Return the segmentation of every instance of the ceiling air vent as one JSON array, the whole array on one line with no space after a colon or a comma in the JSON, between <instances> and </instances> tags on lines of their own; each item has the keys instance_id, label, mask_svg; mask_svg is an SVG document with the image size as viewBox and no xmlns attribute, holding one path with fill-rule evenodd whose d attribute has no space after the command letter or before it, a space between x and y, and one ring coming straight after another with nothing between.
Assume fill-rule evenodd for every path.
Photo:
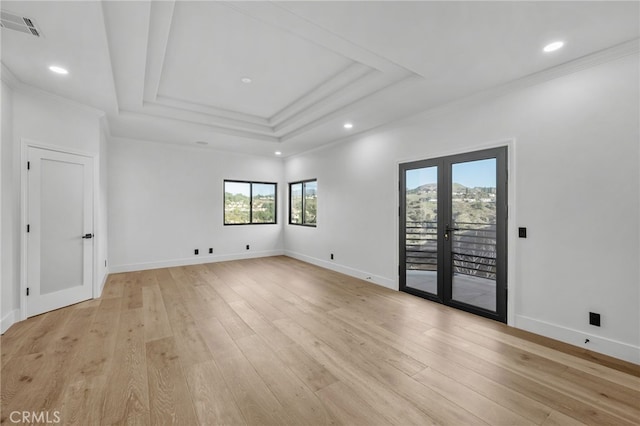
<instances>
[{"instance_id":1,"label":"ceiling air vent","mask_svg":"<svg viewBox=\"0 0 640 426\"><path fill-rule=\"evenodd\" d=\"M41 32L37 27L33 19L25 17L20 16L6 11L0 11L0 27L9 29L14 30L39 37L41 36Z\"/></svg>"}]
</instances>

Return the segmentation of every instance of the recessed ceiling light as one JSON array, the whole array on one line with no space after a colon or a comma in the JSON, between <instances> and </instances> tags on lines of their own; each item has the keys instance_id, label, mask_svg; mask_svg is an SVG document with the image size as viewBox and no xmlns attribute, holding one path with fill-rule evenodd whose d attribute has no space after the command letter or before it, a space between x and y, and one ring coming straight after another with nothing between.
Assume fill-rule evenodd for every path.
<instances>
[{"instance_id":1,"label":"recessed ceiling light","mask_svg":"<svg viewBox=\"0 0 640 426\"><path fill-rule=\"evenodd\" d=\"M242 82L246 84L248 84L252 82L252 79L248 77L243 77L241 78L241 82Z\"/></svg>"},{"instance_id":2,"label":"recessed ceiling light","mask_svg":"<svg viewBox=\"0 0 640 426\"><path fill-rule=\"evenodd\" d=\"M282 152L280 151L275 151L274 155L275 154L277 156L283 155L282 154Z\"/></svg>"},{"instance_id":3,"label":"recessed ceiling light","mask_svg":"<svg viewBox=\"0 0 640 426\"><path fill-rule=\"evenodd\" d=\"M196 141L196 144L203 145L208 145L208 142L204 141Z\"/></svg>"},{"instance_id":4,"label":"recessed ceiling light","mask_svg":"<svg viewBox=\"0 0 640 426\"><path fill-rule=\"evenodd\" d=\"M351 129L353 128L353 124L351 123L345 123L343 127L346 129Z\"/></svg>"},{"instance_id":5,"label":"recessed ceiling light","mask_svg":"<svg viewBox=\"0 0 640 426\"><path fill-rule=\"evenodd\" d=\"M543 51L549 53L547 52L552 52L559 49L563 47L564 43L565 42L559 41L555 41L557 42L553 42L547 45L543 48Z\"/></svg>"},{"instance_id":6,"label":"recessed ceiling light","mask_svg":"<svg viewBox=\"0 0 640 426\"><path fill-rule=\"evenodd\" d=\"M68 74L68 71L64 68L58 66L52 65L53 66L49 66L49 70L55 73L64 75Z\"/></svg>"}]
</instances>

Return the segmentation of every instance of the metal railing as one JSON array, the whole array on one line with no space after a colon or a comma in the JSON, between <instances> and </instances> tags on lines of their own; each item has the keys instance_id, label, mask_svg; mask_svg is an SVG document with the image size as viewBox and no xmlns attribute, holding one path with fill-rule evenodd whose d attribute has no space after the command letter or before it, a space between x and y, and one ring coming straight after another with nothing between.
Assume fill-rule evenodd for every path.
<instances>
[{"instance_id":1,"label":"metal railing","mask_svg":"<svg viewBox=\"0 0 640 426\"><path fill-rule=\"evenodd\" d=\"M496 276L496 228L495 224L456 222L455 226L459 229L452 233L452 259L454 272L466 275L495 280ZM438 235L437 222L429 221L407 221L406 226L406 264L407 270L424 271L437 271L437 241Z\"/></svg>"}]
</instances>

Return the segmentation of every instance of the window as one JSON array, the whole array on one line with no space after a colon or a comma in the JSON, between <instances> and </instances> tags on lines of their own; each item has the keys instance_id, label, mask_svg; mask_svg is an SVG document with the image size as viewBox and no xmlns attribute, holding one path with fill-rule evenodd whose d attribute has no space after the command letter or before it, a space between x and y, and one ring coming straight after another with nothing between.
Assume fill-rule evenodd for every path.
<instances>
[{"instance_id":1,"label":"window","mask_svg":"<svg viewBox=\"0 0 640 426\"><path fill-rule=\"evenodd\" d=\"M290 198L289 223L295 225L316 226L317 208L317 179L291 183L290 182L289 187Z\"/></svg>"},{"instance_id":2,"label":"window","mask_svg":"<svg viewBox=\"0 0 640 426\"><path fill-rule=\"evenodd\" d=\"M265 224L276 224L277 183L224 180L224 225Z\"/></svg>"}]
</instances>

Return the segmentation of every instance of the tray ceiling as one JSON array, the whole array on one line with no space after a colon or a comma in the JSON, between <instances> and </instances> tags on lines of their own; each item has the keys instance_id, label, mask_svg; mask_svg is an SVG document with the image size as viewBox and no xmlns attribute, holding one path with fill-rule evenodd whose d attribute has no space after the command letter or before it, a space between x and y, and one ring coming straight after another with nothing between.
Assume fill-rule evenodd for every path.
<instances>
[{"instance_id":1,"label":"tray ceiling","mask_svg":"<svg viewBox=\"0 0 640 426\"><path fill-rule=\"evenodd\" d=\"M639 3L635 2L271 2L182 1L20 2L2 1L2 10L34 18L43 34L42 38L2 29L2 64L20 83L58 94L105 111L113 136L179 143L208 142L211 147L263 154L279 150L288 155L325 144L411 114L513 82L625 42L626 52L637 51ZM567 47L553 56L541 53L542 45L558 37L566 41ZM70 68L70 75L63 79L52 76L46 68L53 61ZM354 121L354 129L345 134L342 123ZM251 77L251 83L242 83L242 77Z\"/></svg>"}]
</instances>

